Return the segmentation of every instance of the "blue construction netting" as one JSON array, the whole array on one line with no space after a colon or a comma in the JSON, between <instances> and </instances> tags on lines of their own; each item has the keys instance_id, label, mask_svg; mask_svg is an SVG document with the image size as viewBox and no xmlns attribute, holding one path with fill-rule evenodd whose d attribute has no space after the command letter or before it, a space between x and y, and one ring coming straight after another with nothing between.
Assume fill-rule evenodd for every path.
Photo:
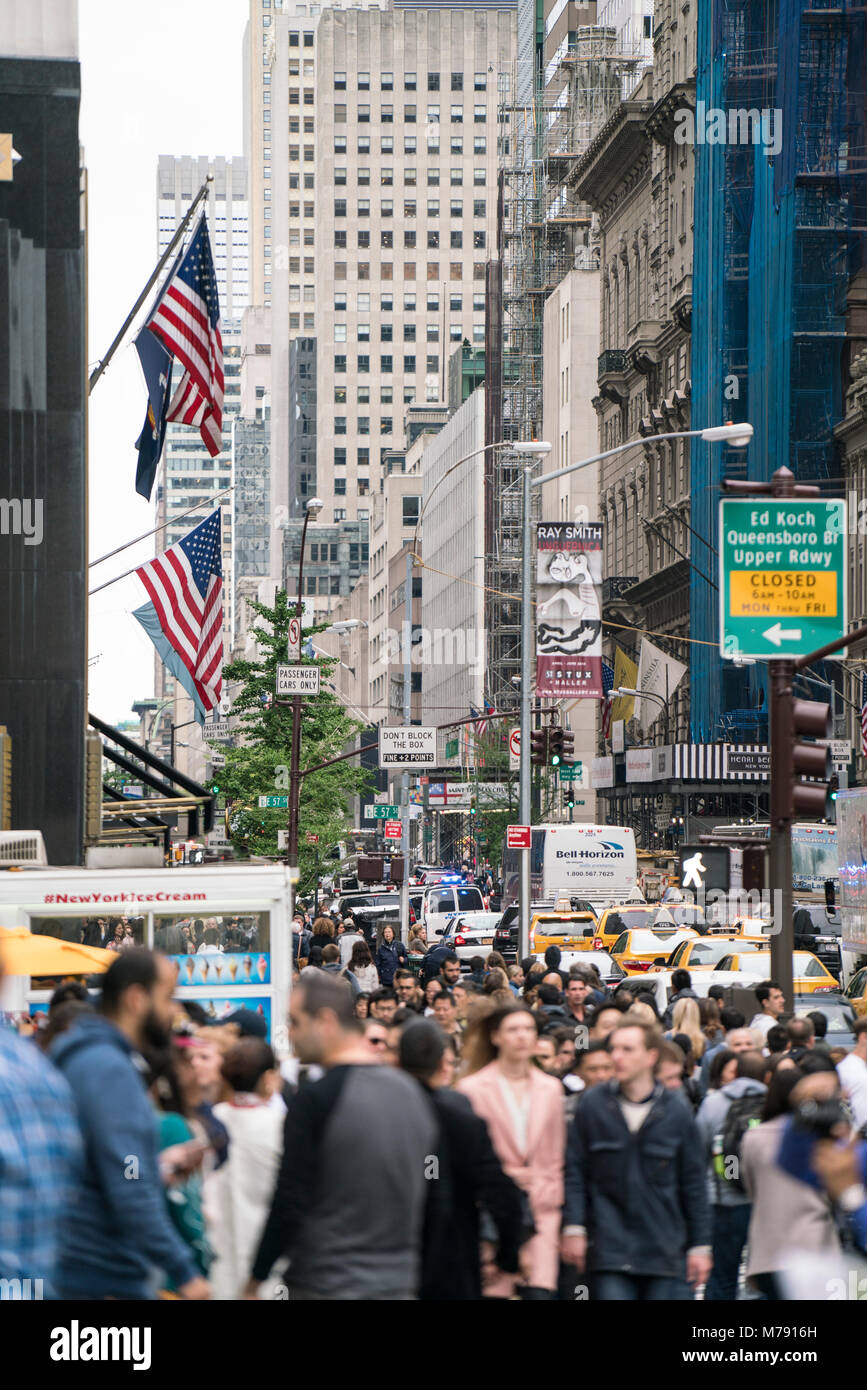
<instances>
[{"instance_id":1,"label":"blue construction netting","mask_svg":"<svg viewBox=\"0 0 867 1390\"><path fill-rule=\"evenodd\" d=\"M769 116L756 144L697 145L695 167L692 374L692 427L748 418L756 431L745 462L694 440L691 457L692 525L716 546L721 475L767 478L781 465L840 494L832 429L842 419L847 292L851 276L864 262L864 210L867 205L867 160L865 156L865 22L863 5L811 0L708 0L698 7L697 98L708 109L769 111ZM711 646L695 646L691 663L691 734L696 743L737 736L743 712L763 706L765 667L733 667ZM717 606L704 580L691 571L691 635L718 640Z\"/></svg>"}]
</instances>

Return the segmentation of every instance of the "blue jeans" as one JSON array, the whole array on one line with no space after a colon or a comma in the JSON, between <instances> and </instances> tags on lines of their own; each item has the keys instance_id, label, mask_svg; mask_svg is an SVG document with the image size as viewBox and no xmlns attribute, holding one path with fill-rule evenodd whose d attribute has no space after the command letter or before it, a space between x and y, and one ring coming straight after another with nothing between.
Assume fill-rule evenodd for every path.
<instances>
[{"instance_id":1,"label":"blue jeans","mask_svg":"<svg viewBox=\"0 0 867 1390\"><path fill-rule=\"evenodd\" d=\"M737 1299L738 1276L743 1249L746 1243L751 1212L751 1203L744 1203L734 1206L712 1205L713 1226L712 1245L713 1267L705 1293L705 1301L733 1301Z\"/></svg>"},{"instance_id":2,"label":"blue jeans","mask_svg":"<svg viewBox=\"0 0 867 1390\"><path fill-rule=\"evenodd\" d=\"M683 1301L692 1300L694 1296L692 1289L683 1279L672 1277L633 1275L610 1272L601 1272L591 1276L591 1295L593 1299L603 1301Z\"/></svg>"}]
</instances>

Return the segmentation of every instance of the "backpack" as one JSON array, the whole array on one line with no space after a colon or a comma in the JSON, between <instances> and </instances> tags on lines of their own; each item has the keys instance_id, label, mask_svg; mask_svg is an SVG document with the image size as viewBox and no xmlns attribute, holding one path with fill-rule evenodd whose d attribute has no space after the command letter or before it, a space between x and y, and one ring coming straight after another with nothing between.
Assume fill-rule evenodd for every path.
<instances>
[{"instance_id":1,"label":"backpack","mask_svg":"<svg viewBox=\"0 0 867 1390\"><path fill-rule=\"evenodd\" d=\"M728 1186L730 1190L747 1193L740 1175L743 1137L747 1131L760 1124L765 1101L764 1091L745 1095L733 1101L727 1110L722 1130L714 1139L714 1171L719 1183ZM734 1164L730 1163L733 1157L738 1161Z\"/></svg>"}]
</instances>

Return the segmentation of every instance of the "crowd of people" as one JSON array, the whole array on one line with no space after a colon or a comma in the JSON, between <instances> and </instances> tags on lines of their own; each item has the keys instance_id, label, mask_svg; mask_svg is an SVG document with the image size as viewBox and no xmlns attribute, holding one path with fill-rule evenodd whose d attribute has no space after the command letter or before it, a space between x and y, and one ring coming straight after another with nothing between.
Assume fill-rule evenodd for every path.
<instances>
[{"instance_id":1,"label":"crowd of people","mask_svg":"<svg viewBox=\"0 0 867 1390\"><path fill-rule=\"evenodd\" d=\"M262 1018L242 1008L213 1026L196 1003L176 1001L177 966L164 952L124 949L103 977L98 1002L80 985L66 984L53 997L46 1025L32 1040L0 1032L0 1277L44 1280L45 1295L63 1298L289 1298L307 1300L595 1299L609 1301L793 1297L789 1274L805 1265L825 1270L848 1251L867 1251L866 1145L867 1019L857 1022L855 1049L841 1057L823 1040L822 1013L779 1023L781 993L773 982L758 985L752 1020L715 997L696 1000L687 971L677 973L668 1011L660 1018L653 993L639 977L609 990L590 964L564 969L558 948L510 967L495 952L468 962L417 934L405 947L387 927L372 941L321 912L308 926L299 912L289 1018L293 1057L277 1063Z\"/></svg>"}]
</instances>

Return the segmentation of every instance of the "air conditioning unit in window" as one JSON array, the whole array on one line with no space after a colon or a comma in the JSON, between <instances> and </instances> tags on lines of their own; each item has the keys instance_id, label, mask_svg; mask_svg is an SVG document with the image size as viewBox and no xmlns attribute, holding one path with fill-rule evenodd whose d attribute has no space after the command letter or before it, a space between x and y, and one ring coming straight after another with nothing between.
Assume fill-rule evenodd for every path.
<instances>
[{"instance_id":1,"label":"air conditioning unit in window","mask_svg":"<svg viewBox=\"0 0 867 1390\"><path fill-rule=\"evenodd\" d=\"M38 830L0 831L0 869L19 867L39 867L49 865L42 833Z\"/></svg>"}]
</instances>

